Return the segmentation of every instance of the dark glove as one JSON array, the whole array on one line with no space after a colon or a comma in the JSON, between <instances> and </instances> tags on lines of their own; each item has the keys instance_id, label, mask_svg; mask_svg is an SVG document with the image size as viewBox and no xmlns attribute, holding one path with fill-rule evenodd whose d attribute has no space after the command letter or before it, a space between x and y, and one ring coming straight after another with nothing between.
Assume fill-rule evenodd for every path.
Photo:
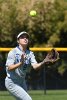
<instances>
[{"instance_id":1,"label":"dark glove","mask_svg":"<svg viewBox=\"0 0 67 100\"><path fill-rule=\"evenodd\" d=\"M47 54L45 60L44 58L45 64L49 65L47 64L53 64L59 60L59 54L55 49L51 49Z\"/></svg>"}]
</instances>

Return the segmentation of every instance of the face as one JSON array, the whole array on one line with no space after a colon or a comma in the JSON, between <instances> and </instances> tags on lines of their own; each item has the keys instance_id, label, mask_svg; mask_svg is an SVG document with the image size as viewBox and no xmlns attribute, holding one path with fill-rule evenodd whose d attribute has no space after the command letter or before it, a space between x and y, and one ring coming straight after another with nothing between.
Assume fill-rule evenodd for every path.
<instances>
[{"instance_id":1,"label":"face","mask_svg":"<svg viewBox=\"0 0 67 100\"><path fill-rule=\"evenodd\" d=\"M23 36L22 34L18 40L18 43L23 46L27 46L29 41L29 36L25 34L23 34Z\"/></svg>"}]
</instances>

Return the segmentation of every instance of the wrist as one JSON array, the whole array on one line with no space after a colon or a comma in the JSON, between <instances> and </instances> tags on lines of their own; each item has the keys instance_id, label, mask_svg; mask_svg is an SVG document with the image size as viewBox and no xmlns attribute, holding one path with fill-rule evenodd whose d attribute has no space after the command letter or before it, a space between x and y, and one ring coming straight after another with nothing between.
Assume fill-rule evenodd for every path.
<instances>
[{"instance_id":1,"label":"wrist","mask_svg":"<svg viewBox=\"0 0 67 100\"><path fill-rule=\"evenodd\" d=\"M44 59L41 63L41 67L45 62Z\"/></svg>"},{"instance_id":2,"label":"wrist","mask_svg":"<svg viewBox=\"0 0 67 100\"><path fill-rule=\"evenodd\" d=\"M20 65L21 65L25 62L22 61L20 61Z\"/></svg>"}]
</instances>

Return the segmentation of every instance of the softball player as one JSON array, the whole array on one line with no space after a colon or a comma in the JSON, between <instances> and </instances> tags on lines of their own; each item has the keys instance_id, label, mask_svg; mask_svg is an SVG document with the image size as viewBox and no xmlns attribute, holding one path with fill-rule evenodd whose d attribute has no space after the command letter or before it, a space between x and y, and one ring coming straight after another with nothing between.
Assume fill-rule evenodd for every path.
<instances>
[{"instance_id":1,"label":"softball player","mask_svg":"<svg viewBox=\"0 0 67 100\"><path fill-rule=\"evenodd\" d=\"M22 32L18 34L17 38L18 46L11 50L8 54L8 56L6 62L6 71L7 75L5 81L5 85L7 89L16 99L17 100L32 100L32 99L27 92L27 88L25 80L25 77L28 70L31 66L35 69L39 68L40 67L45 63L45 60L41 61L43 62L37 63L37 62L35 58L34 53L28 49L29 39L29 34L26 32Z\"/></svg>"}]
</instances>

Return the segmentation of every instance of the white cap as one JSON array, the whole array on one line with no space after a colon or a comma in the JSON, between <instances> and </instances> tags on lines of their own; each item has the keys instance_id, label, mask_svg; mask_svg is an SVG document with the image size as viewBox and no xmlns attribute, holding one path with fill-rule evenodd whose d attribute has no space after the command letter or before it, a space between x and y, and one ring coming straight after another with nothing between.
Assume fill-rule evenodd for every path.
<instances>
[{"instance_id":1,"label":"white cap","mask_svg":"<svg viewBox=\"0 0 67 100\"><path fill-rule=\"evenodd\" d=\"M20 32L17 37L18 40L20 36L24 34L26 34L28 37L29 35L27 32L23 31L24 32Z\"/></svg>"}]
</instances>

